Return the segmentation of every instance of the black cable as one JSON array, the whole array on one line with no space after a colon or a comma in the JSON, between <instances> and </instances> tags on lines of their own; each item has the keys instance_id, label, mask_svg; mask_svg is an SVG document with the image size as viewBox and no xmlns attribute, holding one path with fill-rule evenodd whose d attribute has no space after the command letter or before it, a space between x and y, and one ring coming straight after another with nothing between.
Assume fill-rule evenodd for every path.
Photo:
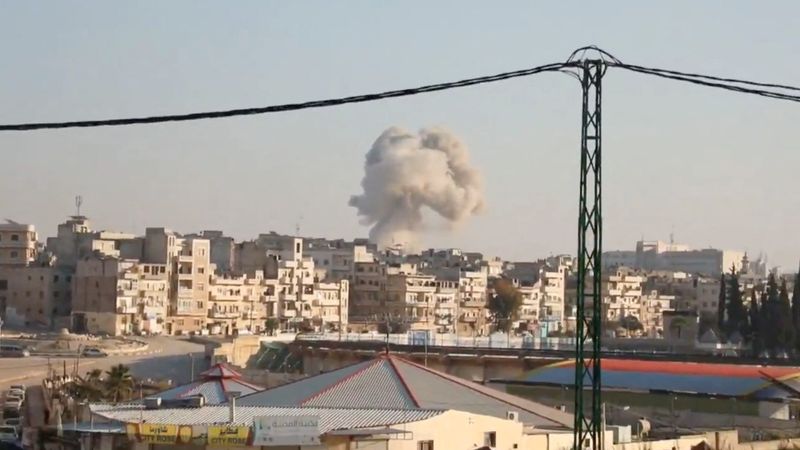
<instances>
[{"instance_id":1,"label":"black cable","mask_svg":"<svg viewBox=\"0 0 800 450\"><path fill-rule=\"evenodd\" d=\"M650 69L622 63L613 63L608 65L612 67L617 67L635 72L696 84L708 87L712 87L736 92L763 96L776 99L800 102L800 96L787 94L768 90L751 88L730 84L725 84L721 82L707 81L707 79L712 79L715 77L706 76L678 75L673 71L667 71L659 69ZM800 88L790 86L786 86L781 89L800 90ZM767 85L767 83L747 82L747 84L756 85ZM775 86L783 86L781 85L772 85Z\"/></svg>"},{"instance_id":2,"label":"black cable","mask_svg":"<svg viewBox=\"0 0 800 450\"><path fill-rule=\"evenodd\" d=\"M423 86L415 88L387 91L380 93L360 95L330 99L261 107L183 114L131 118L57 122L29 123L4 125L0 125L0 131L19 131L87 127L112 126L198 120L291 111L373 101L414 95L482 84L528 76L543 72L560 70L567 67L574 67L579 64L570 62L549 64L532 68L451 82Z\"/></svg>"},{"instance_id":3,"label":"black cable","mask_svg":"<svg viewBox=\"0 0 800 450\"><path fill-rule=\"evenodd\" d=\"M757 82L746 80L731 78L727 78L701 74L682 72L673 70L647 67L630 64L624 64L617 60L609 63L609 65L626 66L622 68L637 69L643 71L656 72L679 76L705 79L715 81L750 85L754 86L789 90L800 91L800 87L788 85L769 83Z\"/></svg>"}]
</instances>

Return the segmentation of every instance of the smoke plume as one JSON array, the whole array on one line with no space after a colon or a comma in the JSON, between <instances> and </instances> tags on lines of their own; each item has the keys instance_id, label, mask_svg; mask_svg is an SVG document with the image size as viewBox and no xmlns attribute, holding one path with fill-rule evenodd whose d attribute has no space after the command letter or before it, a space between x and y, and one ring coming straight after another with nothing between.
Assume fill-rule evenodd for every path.
<instances>
[{"instance_id":1,"label":"smoke plume","mask_svg":"<svg viewBox=\"0 0 800 450\"><path fill-rule=\"evenodd\" d=\"M370 240L382 247L400 244L407 250L416 251L419 247L419 234L423 227L422 207L428 207L452 225L457 225L482 209L484 204L482 179L479 173L470 163L467 149L459 139L448 131L435 128L421 130L417 135L393 126L383 132L366 154L365 173L362 183L363 194L350 197L349 204L357 209L364 225L371 225Z\"/></svg>"}]
</instances>

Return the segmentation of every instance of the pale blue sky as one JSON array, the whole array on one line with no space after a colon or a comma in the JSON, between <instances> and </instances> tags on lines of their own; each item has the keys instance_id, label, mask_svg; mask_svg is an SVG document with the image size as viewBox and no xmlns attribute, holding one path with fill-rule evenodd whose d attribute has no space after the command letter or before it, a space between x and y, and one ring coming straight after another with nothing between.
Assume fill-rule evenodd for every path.
<instances>
[{"instance_id":1,"label":"pale blue sky","mask_svg":"<svg viewBox=\"0 0 800 450\"><path fill-rule=\"evenodd\" d=\"M755 1L577 2L286 1L2 2L0 8L0 123L132 116L264 105L413 86L563 61L575 47L593 43L632 63L800 85L800 2ZM412 129L443 124L465 140L486 180L487 211L453 234L433 224L424 241L432 247L457 246L514 259L530 259L558 252L575 253L580 98L578 83L564 74L544 74L531 78L425 96L312 111L191 123L1 134L0 216L33 223L47 236L72 209L73 195L83 194L85 211L99 228L142 232L145 226L168 226L184 233L205 228L222 229L241 239L267 230L291 232L302 215L302 234L346 238L368 234L346 200L359 191L364 153L384 129L393 124ZM800 115L800 105L710 90L613 70L604 78L605 249L630 248L639 237L667 239L673 226L677 240L699 247L712 246L768 252L773 262L795 269L800 253L800 199L797 175L800 159L795 131Z\"/></svg>"}]
</instances>

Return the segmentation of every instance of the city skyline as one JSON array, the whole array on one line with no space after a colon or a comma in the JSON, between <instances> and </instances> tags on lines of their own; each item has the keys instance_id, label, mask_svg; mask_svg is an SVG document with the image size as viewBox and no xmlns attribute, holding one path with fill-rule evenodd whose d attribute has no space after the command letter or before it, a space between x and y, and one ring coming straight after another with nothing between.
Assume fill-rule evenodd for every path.
<instances>
[{"instance_id":1,"label":"city skyline","mask_svg":"<svg viewBox=\"0 0 800 450\"><path fill-rule=\"evenodd\" d=\"M151 224L145 228L159 228L169 230L183 236L196 236L200 233L208 232L219 233L226 237L231 238L236 242L250 242L258 240L260 236L273 234L279 236L292 236L307 239L340 240L352 242L360 240L378 245L376 242L369 240L368 235L356 236L308 235L297 229L288 231L271 229L267 230L262 230L250 236L237 236L229 234L226 230L206 227L201 227L188 230L179 230L166 225ZM603 261L604 266L611 268L619 264L619 253L636 253L637 243L652 244L658 243L664 249L659 251L668 250L672 243L680 251L694 251L710 249L722 249L722 247L711 245L703 247L697 247L682 241L676 241L673 233L666 239L641 237L633 240L631 246L622 248L604 248L604 255L608 255ZM527 255L522 258L510 258L505 255L488 253L481 248L469 247L450 247L438 246L434 244L419 248L414 251L405 250L409 255L420 254L429 250L441 250L456 249L466 252L479 252L487 261L494 258L509 262L530 261L562 255L575 256L574 252L549 253L545 254ZM789 274L798 273L798 266L782 266L774 264L765 252L753 252L736 248L726 249L737 254L747 255L751 261L757 261L765 265L765 270L777 269L779 273ZM73 215L65 217L79 217L91 220L93 232L102 232L121 233L133 236L144 236L145 229L139 231L135 230L110 228L99 226L87 215L78 215L77 208ZM10 223L33 226L38 235L40 244L45 245L48 237L55 237L57 233L49 234L43 233L39 225L4 219Z\"/></svg>"},{"instance_id":2,"label":"city skyline","mask_svg":"<svg viewBox=\"0 0 800 450\"><path fill-rule=\"evenodd\" d=\"M88 2L79 6L15 4L0 18L2 42L20 42L5 52L10 69L0 74L0 120L5 123L29 121L131 116L288 102L419 85L561 61L575 48L594 42L626 62L788 83L800 76L789 58L793 44L784 38L795 31L798 4L783 1L781 16L743 1L724 9L687 2L644 6L631 1L613 10L597 5L531 5L520 2L501 9L479 4L456 8L446 4L362 5L355 7L284 5L256 3L237 11L210 4L205 8L187 8L183 3L132 6ZM12 168L0 181L0 190L13 193L0 203L4 217L36 224L45 235L71 210L72 196L82 194L92 220L108 229L137 230L158 222L183 231L203 227L224 230L236 237L252 236L265 229L293 230L299 220L303 234L354 237L368 233L347 200L360 189L364 154L381 131L394 124L412 130L441 124L460 136L471 150L473 163L484 174L486 209L455 230L436 220L425 229L423 246L474 248L513 259L540 254L576 252L580 95L574 80L561 74L545 74L536 78L373 104L283 115L116 129L73 130L0 134L0 145L9 150L5 163ZM665 239L670 233L696 248L711 246L766 253L777 266L796 268L800 243L794 236L800 206L792 171L800 162L791 133L800 113L793 104L698 89L621 72L610 72L604 82L604 247L623 250L640 236ZM383 17L409 17L409 34L384 25ZM442 16L460 25L442 30ZM562 33L562 23L576 24L572 33Z\"/></svg>"}]
</instances>

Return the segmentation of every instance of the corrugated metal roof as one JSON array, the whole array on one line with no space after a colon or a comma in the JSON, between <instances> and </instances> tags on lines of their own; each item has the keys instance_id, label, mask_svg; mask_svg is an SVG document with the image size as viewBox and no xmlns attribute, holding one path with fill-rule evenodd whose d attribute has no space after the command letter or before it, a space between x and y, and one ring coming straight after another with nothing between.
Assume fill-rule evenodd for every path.
<instances>
[{"instance_id":1,"label":"corrugated metal roof","mask_svg":"<svg viewBox=\"0 0 800 450\"><path fill-rule=\"evenodd\" d=\"M306 400L330 386L373 364L375 360L370 360L347 366L338 370L328 372L302 379L243 397L237 400L237 405L246 406L299 406Z\"/></svg>"},{"instance_id":2,"label":"corrugated metal roof","mask_svg":"<svg viewBox=\"0 0 800 450\"><path fill-rule=\"evenodd\" d=\"M377 359L370 365L349 377L343 379L328 389L322 391L303 402L304 406L348 407L365 408L377 407L384 408L416 408L416 404L397 376L388 360Z\"/></svg>"},{"instance_id":3,"label":"corrugated metal roof","mask_svg":"<svg viewBox=\"0 0 800 450\"><path fill-rule=\"evenodd\" d=\"M436 371L392 355L382 355L376 358L244 397L237 401L238 405L263 406L321 406L342 408L415 409L451 409L504 418L508 411L518 411L523 422L529 425L552 428L570 427L573 423L572 416L552 408L493 389Z\"/></svg>"},{"instance_id":4,"label":"corrugated metal roof","mask_svg":"<svg viewBox=\"0 0 800 450\"><path fill-rule=\"evenodd\" d=\"M213 366L209 369L201 373L200 376L201 379L216 378L241 378L241 374L234 370L226 364L222 363L218 363Z\"/></svg>"},{"instance_id":5,"label":"corrugated metal roof","mask_svg":"<svg viewBox=\"0 0 800 450\"><path fill-rule=\"evenodd\" d=\"M399 358L395 358L395 366L407 385L411 389L421 408L443 408L460 410L490 416L505 418L508 411L516 411L520 413L520 420L527 425L550 428L569 427L573 426L573 416L548 406L540 404L488 387L447 374L429 369L412 362Z\"/></svg>"},{"instance_id":6,"label":"corrugated metal roof","mask_svg":"<svg viewBox=\"0 0 800 450\"><path fill-rule=\"evenodd\" d=\"M394 426L401 424L423 420L442 414L443 410L419 409L414 410L404 409L354 409L303 407L240 407L236 406L236 424L250 425L255 417L279 417L309 415L320 417L320 432L358 428ZM198 408L143 410L135 405L92 404L90 408L93 414L109 420L122 422L137 423L143 420L148 423L160 423L194 425L205 425L229 423L229 408L225 406L209 406Z\"/></svg>"},{"instance_id":7,"label":"corrugated metal roof","mask_svg":"<svg viewBox=\"0 0 800 450\"><path fill-rule=\"evenodd\" d=\"M237 392L242 396L251 394L263 390L263 388L246 382L240 379L241 375L224 364L217 364L210 369L200 374L198 380L188 384L175 387L154 395L163 399L176 399L199 395L203 395L207 404L221 404L227 402L227 393Z\"/></svg>"}]
</instances>

